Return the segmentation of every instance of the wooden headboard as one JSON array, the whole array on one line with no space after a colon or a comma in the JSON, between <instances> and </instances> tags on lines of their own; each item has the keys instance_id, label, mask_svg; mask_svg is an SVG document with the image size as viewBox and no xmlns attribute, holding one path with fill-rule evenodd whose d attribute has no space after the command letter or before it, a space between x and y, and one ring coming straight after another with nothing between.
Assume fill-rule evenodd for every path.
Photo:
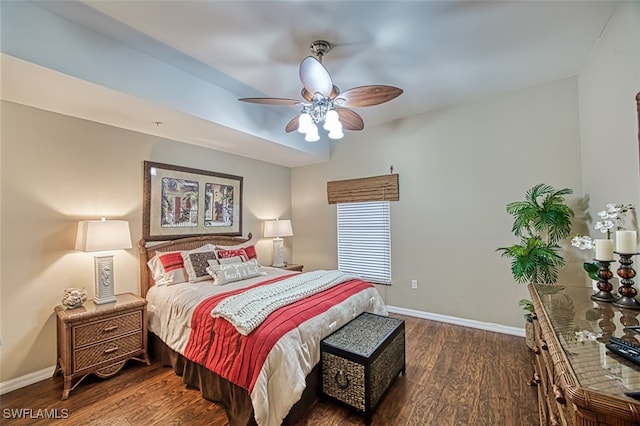
<instances>
[{"instance_id":1,"label":"wooden headboard","mask_svg":"<svg viewBox=\"0 0 640 426\"><path fill-rule=\"evenodd\" d=\"M140 282L140 293L142 297L146 297L147 292L155 283L147 265L148 260L154 257L157 252L179 251L190 250L201 247L206 244L229 246L237 245L248 242L253 238L250 232L246 239L242 237L208 235L183 238L160 243L147 246L148 242L142 238L139 242Z\"/></svg>"}]
</instances>

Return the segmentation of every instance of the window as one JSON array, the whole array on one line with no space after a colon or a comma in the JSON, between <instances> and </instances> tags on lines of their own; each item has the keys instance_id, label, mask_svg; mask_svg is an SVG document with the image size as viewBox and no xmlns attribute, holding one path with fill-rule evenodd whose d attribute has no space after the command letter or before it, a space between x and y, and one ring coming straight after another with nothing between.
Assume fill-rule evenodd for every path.
<instances>
[{"instance_id":1,"label":"window","mask_svg":"<svg viewBox=\"0 0 640 426\"><path fill-rule=\"evenodd\" d=\"M337 203L338 241L338 269L343 272L357 274L363 279L380 284L391 284L391 252L390 229L390 201L376 201L374 202L348 203Z\"/></svg>"}]
</instances>

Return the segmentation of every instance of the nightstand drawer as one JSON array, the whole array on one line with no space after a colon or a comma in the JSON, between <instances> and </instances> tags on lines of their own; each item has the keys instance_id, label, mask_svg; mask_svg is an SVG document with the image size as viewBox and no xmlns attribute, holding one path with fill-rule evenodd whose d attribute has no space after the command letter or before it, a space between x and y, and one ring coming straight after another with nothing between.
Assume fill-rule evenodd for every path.
<instances>
[{"instance_id":1,"label":"nightstand drawer","mask_svg":"<svg viewBox=\"0 0 640 426\"><path fill-rule=\"evenodd\" d=\"M140 352L143 348L142 332L138 332L125 336L121 337L105 342L74 351L73 356L73 372L75 373L88 368L94 368L100 364L114 360L118 358L132 354L136 352Z\"/></svg>"},{"instance_id":2,"label":"nightstand drawer","mask_svg":"<svg viewBox=\"0 0 640 426\"><path fill-rule=\"evenodd\" d=\"M101 321L73 327L73 345L77 348L88 344L92 344L100 341L137 331L142 329L142 311L138 311L132 312L106 319Z\"/></svg>"}]
</instances>

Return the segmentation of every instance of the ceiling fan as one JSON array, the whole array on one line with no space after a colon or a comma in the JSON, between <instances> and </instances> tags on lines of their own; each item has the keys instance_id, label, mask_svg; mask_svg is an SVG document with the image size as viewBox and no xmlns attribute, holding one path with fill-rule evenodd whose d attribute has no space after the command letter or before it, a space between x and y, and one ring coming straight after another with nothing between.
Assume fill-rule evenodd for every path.
<instances>
[{"instance_id":1,"label":"ceiling fan","mask_svg":"<svg viewBox=\"0 0 640 426\"><path fill-rule=\"evenodd\" d=\"M369 85L352 88L342 92L334 85L329 73L322 63L322 57L331 50L332 46L328 41L318 40L311 43L310 50L316 57L308 56L300 64L299 74L303 87L301 94L305 101L283 98L241 98L240 101L262 104L289 106L296 105L302 107L301 114L293 118L285 127L286 132L298 131L306 134L305 141L315 141L319 140L317 124L322 123L325 130L329 131L328 136L333 139L339 139L343 137L342 129L357 131L364 129L364 123L361 116L348 108L373 106L387 102L402 94L403 90L396 87L384 85Z\"/></svg>"}]
</instances>

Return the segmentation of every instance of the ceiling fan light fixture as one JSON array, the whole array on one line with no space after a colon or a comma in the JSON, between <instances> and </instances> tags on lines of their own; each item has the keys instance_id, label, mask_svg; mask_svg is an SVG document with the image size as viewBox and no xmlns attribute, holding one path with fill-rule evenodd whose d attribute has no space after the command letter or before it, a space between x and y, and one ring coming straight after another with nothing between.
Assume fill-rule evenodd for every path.
<instances>
[{"instance_id":1,"label":"ceiling fan light fixture","mask_svg":"<svg viewBox=\"0 0 640 426\"><path fill-rule=\"evenodd\" d=\"M305 141L310 142L315 142L319 140L320 139L317 127L312 123L306 132Z\"/></svg>"},{"instance_id":2,"label":"ceiling fan light fixture","mask_svg":"<svg viewBox=\"0 0 640 426\"><path fill-rule=\"evenodd\" d=\"M342 126L338 127L340 128L333 129L328 133L328 137L331 139L342 139L344 136L344 134L342 130Z\"/></svg>"},{"instance_id":3,"label":"ceiling fan light fixture","mask_svg":"<svg viewBox=\"0 0 640 426\"><path fill-rule=\"evenodd\" d=\"M338 112L332 109L328 111L327 111L325 116L324 117L324 124L323 126L325 130L330 131L339 127L341 128L342 127L339 121Z\"/></svg>"},{"instance_id":4,"label":"ceiling fan light fixture","mask_svg":"<svg viewBox=\"0 0 640 426\"><path fill-rule=\"evenodd\" d=\"M299 121L298 132L302 133L306 133L311 129L309 128L313 125L311 116L306 112L302 112L299 118Z\"/></svg>"}]
</instances>

